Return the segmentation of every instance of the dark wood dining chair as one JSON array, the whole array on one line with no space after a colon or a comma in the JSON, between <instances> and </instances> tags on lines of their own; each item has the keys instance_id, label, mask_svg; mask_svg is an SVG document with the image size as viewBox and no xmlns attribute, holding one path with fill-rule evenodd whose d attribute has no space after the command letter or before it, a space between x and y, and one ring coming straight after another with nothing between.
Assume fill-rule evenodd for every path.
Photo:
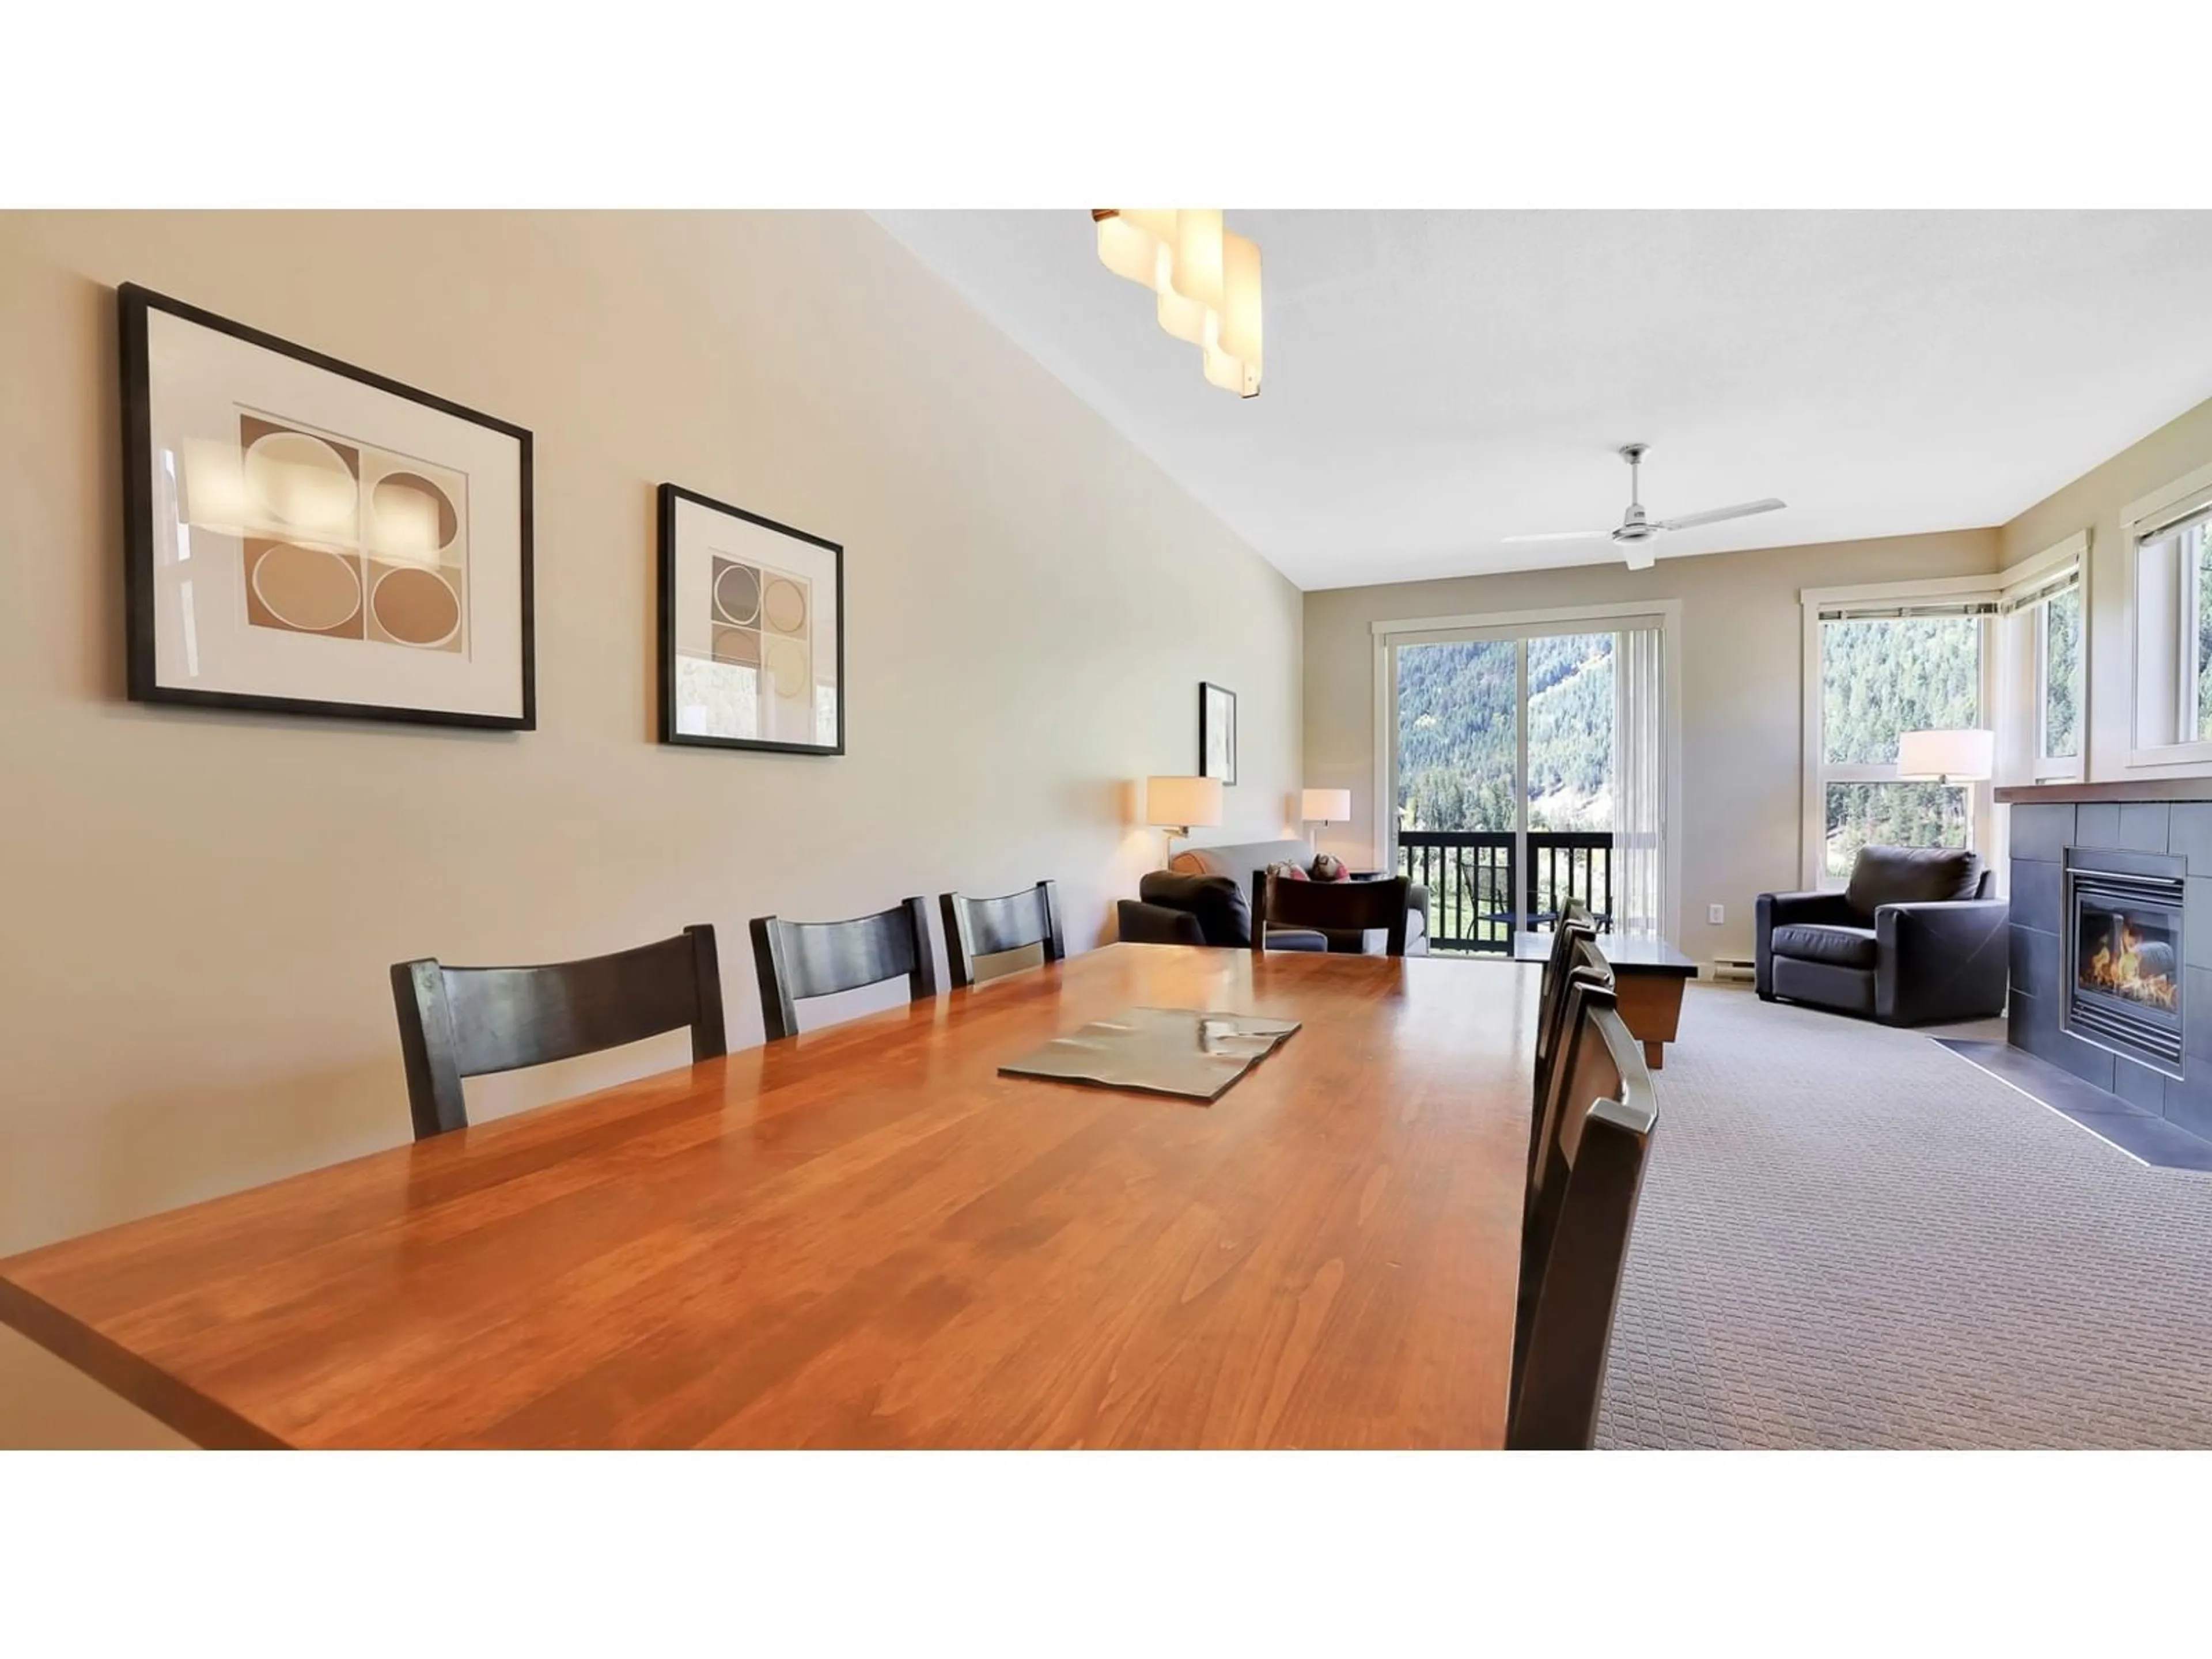
<instances>
[{"instance_id":1,"label":"dark wood dining chair","mask_svg":"<svg viewBox=\"0 0 2212 1659\"><path fill-rule=\"evenodd\" d=\"M1540 986L1535 1061L1534 1071L1534 1109L1540 1112L1547 1088L1552 1048L1555 1038L1572 953L1578 942L1595 939L1598 931L1595 921L1581 901L1570 898L1554 928L1551 950L1543 968Z\"/></svg>"},{"instance_id":2,"label":"dark wood dining chair","mask_svg":"<svg viewBox=\"0 0 2212 1659\"><path fill-rule=\"evenodd\" d=\"M974 984L975 958L1040 945L1045 963L1064 960L1066 950L1055 882L1044 879L1028 890L995 897L974 898L952 891L939 896L949 974L954 989Z\"/></svg>"},{"instance_id":3,"label":"dark wood dining chair","mask_svg":"<svg viewBox=\"0 0 2212 1659\"><path fill-rule=\"evenodd\" d=\"M1323 882L1281 878L1271 871L1261 871L1256 878L1257 894L1252 931L1252 949L1264 950L1267 927L1359 932L1382 930L1386 933L1385 955L1402 957L1406 951L1411 879L1402 877L1358 882Z\"/></svg>"},{"instance_id":4,"label":"dark wood dining chair","mask_svg":"<svg viewBox=\"0 0 2212 1659\"><path fill-rule=\"evenodd\" d=\"M1656 1097L1640 1048L1620 1017L1610 993L1585 982L1571 988L1577 1019L1567 1053L1559 1127L1547 1149L1546 1210L1527 1218L1540 1231L1534 1267L1518 1312L1507 1444L1516 1449L1587 1449L1593 1443L1618 1299L1657 1115Z\"/></svg>"},{"instance_id":5,"label":"dark wood dining chair","mask_svg":"<svg viewBox=\"0 0 2212 1659\"><path fill-rule=\"evenodd\" d=\"M1561 1102L1565 1094L1560 1084L1566 1074L1565 1061L1577 1035L1579 1008L1575 998L1579 987L1592 987L1611 994L1616 990L1613 973L1592 935L1577 938L1567 951L1555 1001L1542 1013L1545 1023L1539 1033L1540 1060L1531 1106L1528 1171L1532 1196L1541 1173L1540 1150L1555 1133Z\"/></svg>"},{"instance_id":6,"label":"dark wood dining chair","mask_svg":"<svg viewBox=\"0 0 2212 1659\"><path fill-rule=\"evenodd\" d=\"M610 1048L689 1026L695 1062L721 1056L727 1051L714 929L702 923L657 943L610 955L562 963L514 967L447 967L433 957L395 964L390 969L416 1139L467 1127L464 1079L538 1065Z\"/></svg>"},{"instance_id":7,"label":"dark wood dining chair","mask_svg":"<svg viewBox=\"0 0 2212 1659\"><path fill-rule=\"evenodd\" d=\"M770 1042L797 1034L796 1003L905 975L912 1000L936 996L938 988L926 901L917 895L882 913L834 922L794 922L771 916L753 919L750 924L766 1033Z\"/></svg>"}]
</instances>

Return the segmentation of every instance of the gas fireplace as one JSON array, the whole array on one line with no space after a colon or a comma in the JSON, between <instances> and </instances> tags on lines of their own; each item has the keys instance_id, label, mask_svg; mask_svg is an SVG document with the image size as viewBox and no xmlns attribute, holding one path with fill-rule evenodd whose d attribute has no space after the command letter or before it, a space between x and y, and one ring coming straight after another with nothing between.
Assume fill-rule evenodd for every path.
<instances>
[{"instance_id":1,"label":"gas fireplace","mask_svg":"<svg viewBox=\"0 0 2212 1659\"><path fill-rule=\"evenodd\" d=\"M2068 870L2073 974L2065 1024L2077 1036L2142 1059L2175 1075L2183 1053L2182 1032L2184 884L2178 876L2074 865Z\"/></svg>"}]
</instances>

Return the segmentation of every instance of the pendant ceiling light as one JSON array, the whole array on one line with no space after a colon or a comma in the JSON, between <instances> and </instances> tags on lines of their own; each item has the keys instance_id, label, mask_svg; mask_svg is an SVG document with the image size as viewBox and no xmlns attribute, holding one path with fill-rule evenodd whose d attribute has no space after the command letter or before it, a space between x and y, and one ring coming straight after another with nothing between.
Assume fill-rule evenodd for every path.
<instances>
[{"instance_id":1,"label":"pendant ceiling light","mask_svg":"<svg viewBox=\"0 0 2212 1659\"><path fill-rule=\"evenodd\" d=\"M1153 291L1158 322L1166 333L1200 349L1203 370L1209 383L1248 398L1259 395L1261 375L1261 260L1256 244L1224 228L1221 210L1093 209L1100 259L1109 270Z\"/></svg>"}]
</instances>

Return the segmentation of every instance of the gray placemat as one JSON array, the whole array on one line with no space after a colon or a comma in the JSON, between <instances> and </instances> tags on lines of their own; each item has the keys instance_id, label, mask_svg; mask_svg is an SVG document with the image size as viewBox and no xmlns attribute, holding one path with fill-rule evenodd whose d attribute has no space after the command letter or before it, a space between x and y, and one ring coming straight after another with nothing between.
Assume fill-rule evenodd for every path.
<instances>
[{"instance_id":1,"label":"gray placemat","mask_svg":"<svg viewBox=\"0 0 2212 1659\"><path fill-rule=\"evenodd\" d=\"M1091 1024L1000 1068L1001 1075L1031 1077L1212 1102L1300 1026L1294 1021L1200 1011L1137 1007Z\"/></svg>"}]
</instances>

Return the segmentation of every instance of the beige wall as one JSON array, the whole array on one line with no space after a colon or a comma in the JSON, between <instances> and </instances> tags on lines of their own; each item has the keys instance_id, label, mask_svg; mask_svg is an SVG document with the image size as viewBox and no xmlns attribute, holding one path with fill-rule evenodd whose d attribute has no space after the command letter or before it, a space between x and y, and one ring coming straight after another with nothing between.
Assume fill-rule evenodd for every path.
<instances>
[{"instance_id":1,"label":"beige wall","mask_svg":"<svg viewBox=\"0 0 2212 1659\"><path fill-rule=\"evenodd\" d=\"M2128 765L2132 708L2133 642L2130 635L2130 549L2121 538L2121 513L2125 506L2212 462L2212 402L2208 400L2005 524L2000 535L2006 564L2016 563L2086 529L2093 538L2088 574L2088 775L2094 779L2203 774L2211 769L2196 765L2131 768Z\"/></svg>"},{"instance_id":2,"label":"beige wall","mask_svg":"<svg viewBox=\"0 0 2212 1659\"><path fill-rule=\"evenodd\" d=\"M1301 599L1294 588L865 217L854 216L0 216L0 551L8 575L0 666L0 866L9 873L0 985L0 1253L401 1142L408 1126L385 969L423 953L462 962L554 960L646 940L700 920L720 928L732 1042L759 1038L745 918L844 915L951 886L995 892L1056 876L1077 947L1089 946L1160 845L1134 823L1129 780L1194 767L1198 680L1240 693L1242 777L1222 836L1281 834L1299 778ZM529 427L536 433L538 731L500 736L147 708L123 702L114 284L130 279ZM669 478L846 544L850 755L826 760L665 749L652 742L653 486ZM0 1444L160 1441L155 1426L21 1340L0 1333ZM683 1038L471 1089L483 1115L682 1060Z\"/></svg>"},{"instance_id":3,"label":"beige wall","mask_svg":"<svg viewBox=\"0 0 2212 1659\"><path fill-rule=\"evenodd\" d=\"M1762 890L1795 889L1801 880L1802 588L1986 573L1998 565L1996 532L1975 531L1666 560L1643 574L1613 564L1306 593L1305 775L1309 785L1351 787L1356 817L1328 842L1363 861L1370 856L1377 829L1374 789L1375 622L1678 598L1682 606L1681 946L1697 959L1751 954L1753 898ZM1707 923L1709 904L1725 906L1723 925Z\"/></svg>"}]
</instances>

